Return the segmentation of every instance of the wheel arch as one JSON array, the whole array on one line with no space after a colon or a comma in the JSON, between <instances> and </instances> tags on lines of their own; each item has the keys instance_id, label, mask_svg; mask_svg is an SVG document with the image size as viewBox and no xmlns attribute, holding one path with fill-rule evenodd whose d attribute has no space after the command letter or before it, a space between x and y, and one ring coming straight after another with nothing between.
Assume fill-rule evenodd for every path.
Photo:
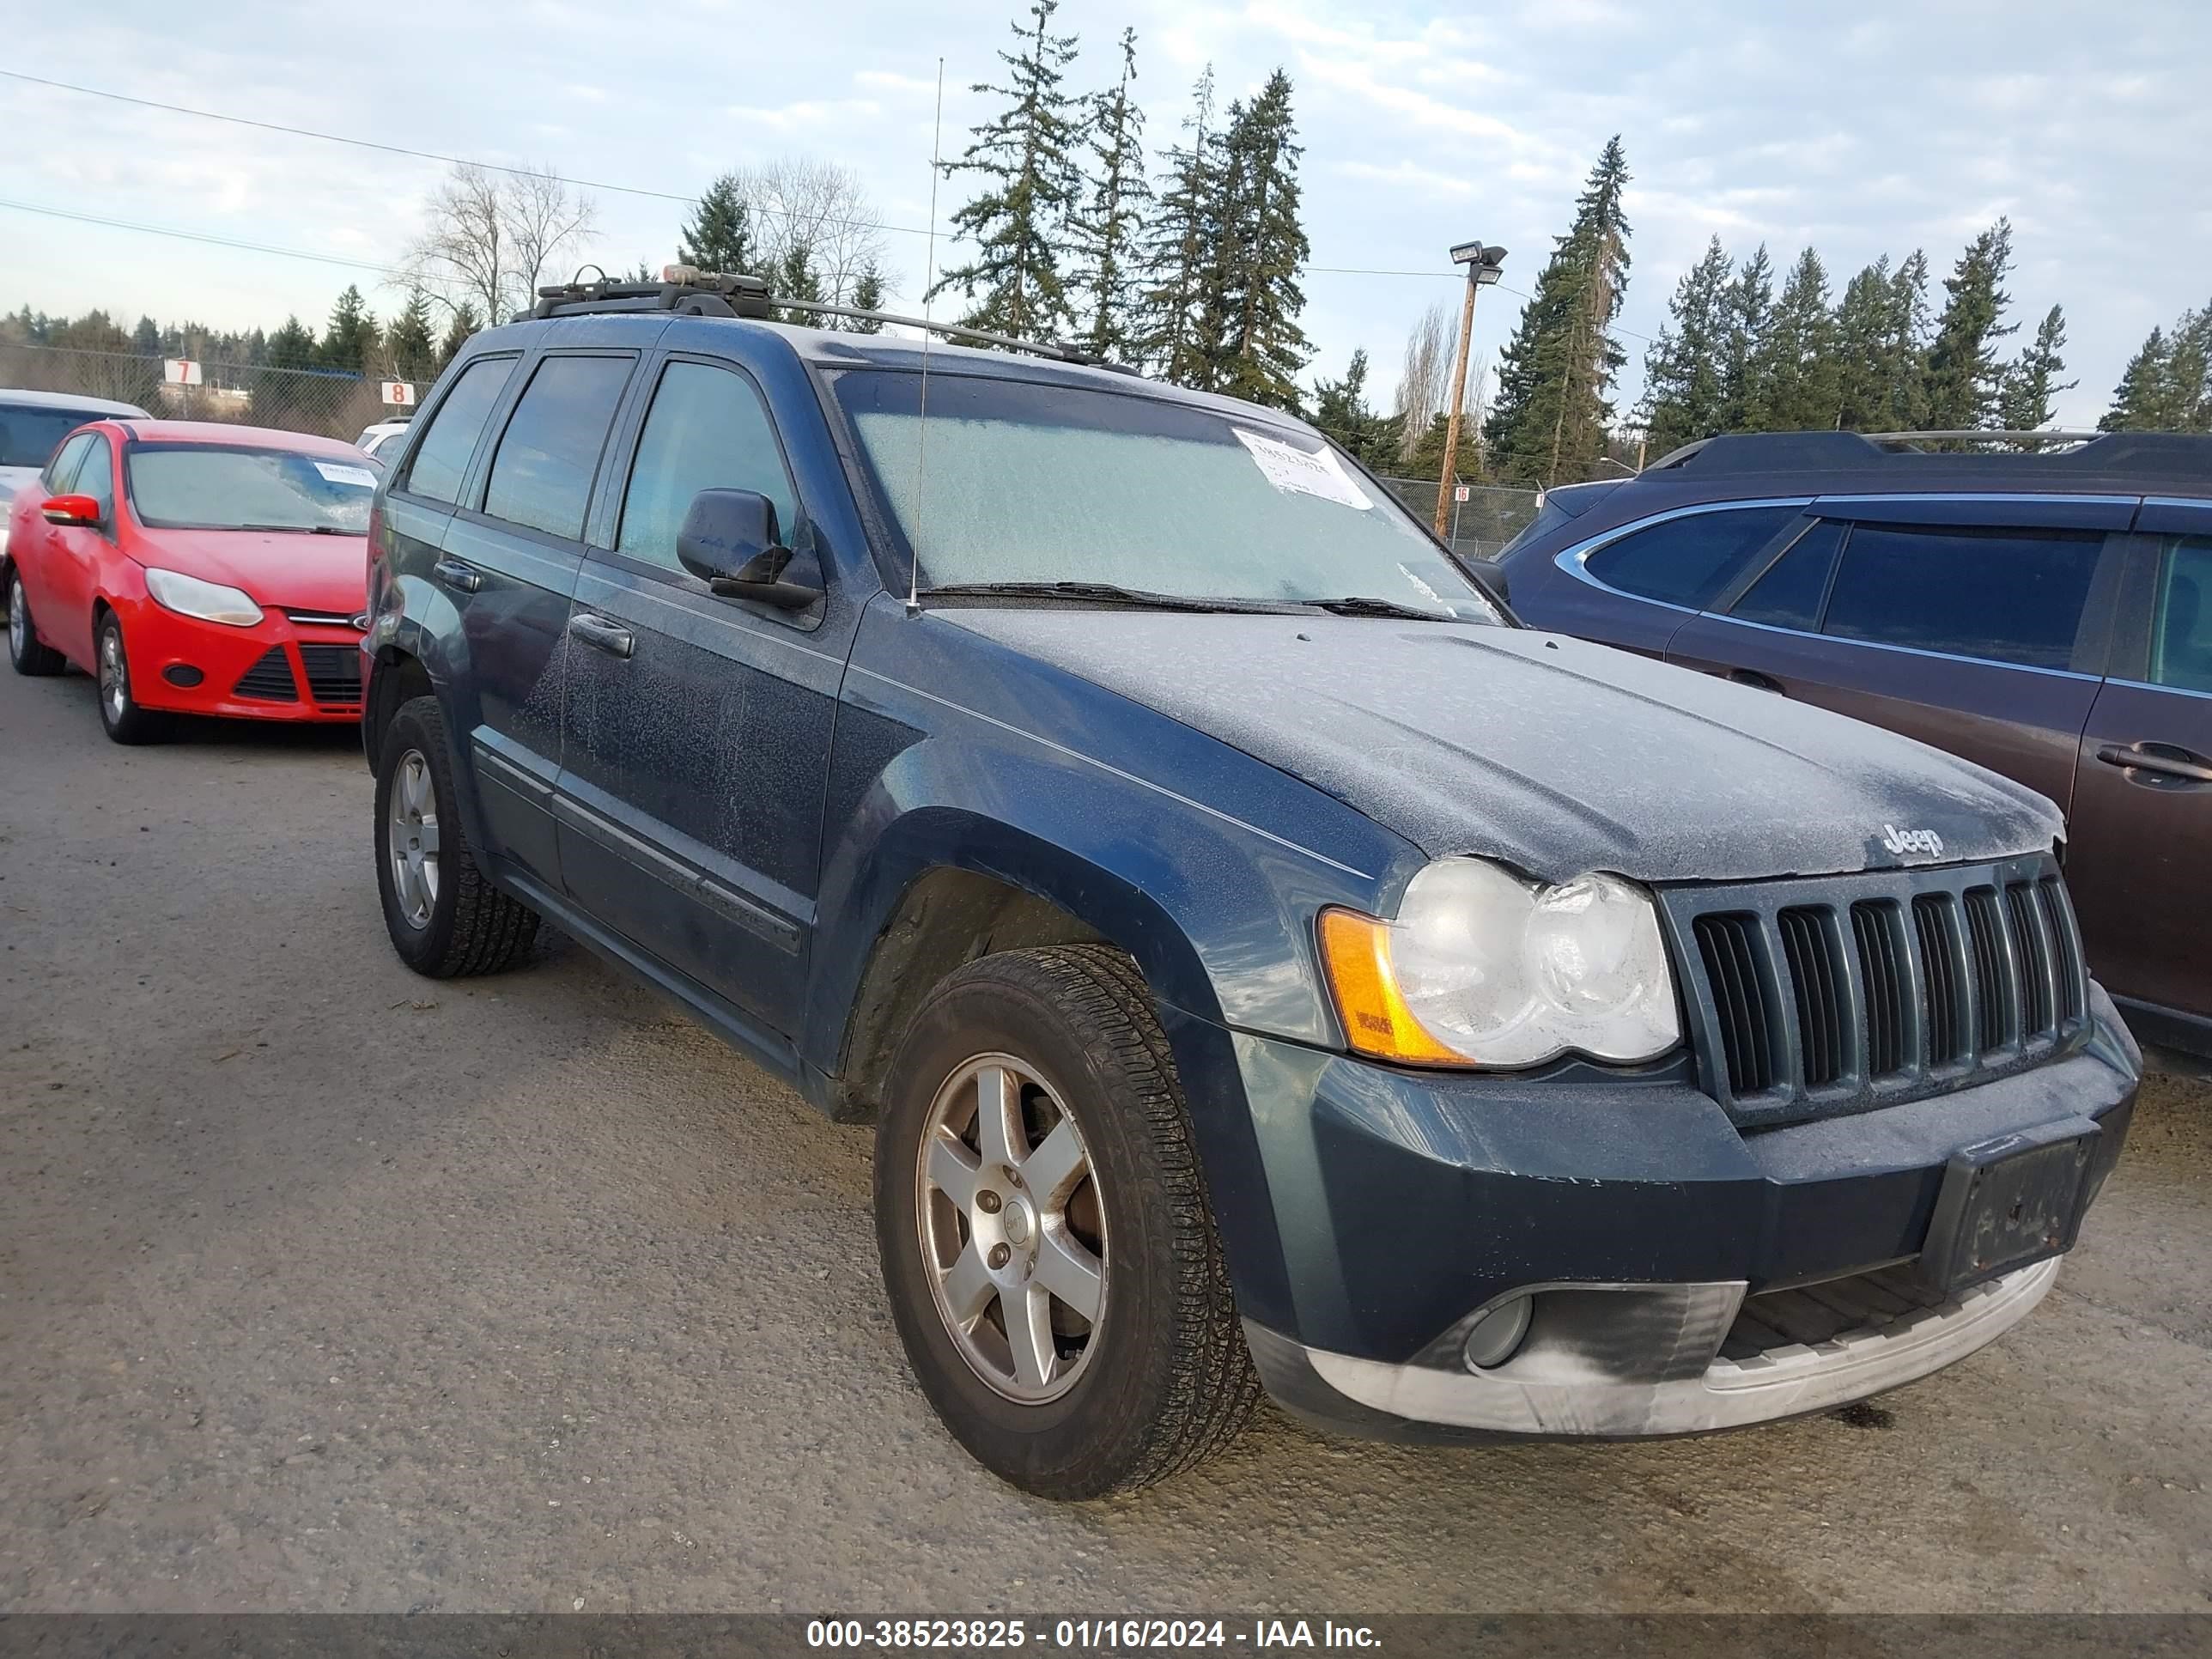
<instances>
[{"instance_id":1,"label":"wheel arch","mask_svg":"<svg viewBox=\"0 0 2212 1659\"><path fill-rule=\"evenodd\" d=\"M364 753L372 773L378 766L382 737L401 707L418 696L435 696L434 683L420 659L398 646L387 645L380 649L374 659L368 700L363 710L362 728Z\"/></svg>"}]
</instances>

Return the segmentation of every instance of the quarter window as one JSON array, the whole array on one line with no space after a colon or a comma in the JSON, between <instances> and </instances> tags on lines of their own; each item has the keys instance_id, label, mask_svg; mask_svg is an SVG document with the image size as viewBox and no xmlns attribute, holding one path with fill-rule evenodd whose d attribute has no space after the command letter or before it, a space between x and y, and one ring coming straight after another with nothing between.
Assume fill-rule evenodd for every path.
<instances>
[{"instance_id":1,"label":"quarter window","mask_svg":"<svg viewBox=\"0 0 2212 1659\"><path fill-rule=\"evenodd\" d=\"M597 465L633 362L629 357L554 356L541 362L507 422L491 468L483 510L491 516L569 540L580 537Z\"/></svg>"},{"instance_id":2,"label":"quarter window","mask_svg":"<svg viewBox=\"0 0 2212 1659\"><path fill-rule=\"evenodd\" d=\"M2173 544L2166 555L2153 626L2149 680L2155 684L2212 693L2212 539L2190 538Z\"/></svg>"},{"instance_id":3,"label":"quarter window","mask_svg":"<svg viewBox=\"0 0 2212 1659\"><path fill-rule=\"evenodd\" d=\"M1823 520L1812 526L1760 576L1730 608L1729 614L1737 619L1808 631L1817 630L1837 550L1843 539L1844 526Z\"/></svg>"},{"instance_id":4,"label":"quarter window","mask_svg":"<svg viewBox=\"0 0 2212 1659\"><path fill-rule=\"evenodd\" d=\"M469 365L434 411L427 432L410 464L404 489L410 493L449 504L457 501L471 456L492 410L514 368L515 360L510 357L483 358Z\"/></svg>"},{"instance_id":5,"label":"quarter window","mask_svg":"<svg viewBox=\"0 0 2212 1659\"><path fill-rule=\"evenodd\" d=\"M781 529L787 540L796 516L794 497L768 411L750 383L732 370L681 361L671 363L663 374L641 437L625 494L617 543L621 553L678 569L677 538L693 498L703 489L725 488L753 490L775 503Z\"/></svg>"},{"instance_id":6,"label":"quarter window","mask_svg":"<svg viewBox=\"0 0 2212 1659\"><path fill-rule=\"evenodd\" d=\"M1799 515L1796 507L1765 507L1694 513L1631 533L1588 556L1584 568L1605 584L1639 596L1692 609L1702 608L1745 568L1752 558Z\"/></svg>"},{"instance_id":7,"label":"quarter window","mask_svg":"<svg viewBox=\"0 0 2212 1659\"><path fill-rule=\"evenodd\" d=\"M1990 530L1860 524L1854 526L1840 562L1822 629L1826 635L2029 666L2064 669L2070 661L2087 592L2103 541L2101 533L2030 529Z\"/></svg>"}]
</instances>

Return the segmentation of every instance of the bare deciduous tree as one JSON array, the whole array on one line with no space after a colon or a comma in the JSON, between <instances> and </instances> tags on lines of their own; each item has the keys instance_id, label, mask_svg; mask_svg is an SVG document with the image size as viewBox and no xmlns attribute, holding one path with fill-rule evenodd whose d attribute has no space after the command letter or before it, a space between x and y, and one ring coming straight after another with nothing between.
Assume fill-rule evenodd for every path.
<instances>
[{"instance_id":1,"label":"bare deciduous tree","mask_svg":"<svg viewBox=\"0 0 2212 1659\"><path fill-rule=\"evenodd\" d=\"M596 229L596 203L547 169L495 173L468 165L457 165L427 205L425 228L407 250L401 271L404 283L423 292L453 315L465 305L495 324L527 307L547 270Z\"/></svg>"},{"instance_id":2,"label":"bare deciduous tree","mask_svg":"<svg viewBox=\"0 0 2212 1659\"><path fill-rule=\"evenodd\" d=\"M883 235L872 222L877 215L856 173L846 167L810 157L787 156L736 172L739 194L747 207L763 271L781 271L794 248L801 252L829 303L852 304L858 284L871 269L881 270L888 255Z\"/></svg>"},{"instance_id":3,"label":"bare deciduous tree","mask_svg":"<svg viewBox=\"0 0 2212 1659\"><path fill-rule=\"evenodd\" d=\"M1413 327L1406 346L1395 413L1400 422L1400 453L1401 459L1409 459L1448 398L1452 348L1449 337L1450 309L1441 301L1426 309Z\"/></svg>"}]
</instances>

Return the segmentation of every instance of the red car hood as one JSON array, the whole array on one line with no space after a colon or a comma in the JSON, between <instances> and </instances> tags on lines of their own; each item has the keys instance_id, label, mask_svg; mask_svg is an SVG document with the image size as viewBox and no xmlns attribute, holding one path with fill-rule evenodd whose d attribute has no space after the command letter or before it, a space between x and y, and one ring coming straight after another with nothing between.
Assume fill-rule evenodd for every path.
<instances>
[{"instance_id":1,"label":"red car hood","mask_svg":"<svg viewBox=\"0 0 2212 1659\"><path fill-rule=\"evenodd\" d=\"M366 537L302 533L169 529L142 532L131 553L140 562L240 588L266 607L311 610L351 617L366 606Z\"/></svg>"}]
</instances>

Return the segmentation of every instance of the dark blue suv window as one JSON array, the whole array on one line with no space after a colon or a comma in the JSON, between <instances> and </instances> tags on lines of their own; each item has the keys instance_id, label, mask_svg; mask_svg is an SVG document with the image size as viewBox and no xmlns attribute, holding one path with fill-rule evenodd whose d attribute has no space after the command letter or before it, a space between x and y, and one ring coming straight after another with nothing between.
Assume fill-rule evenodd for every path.
<instances>
[{"instance_id":1,"label":"dark blue suv window","mask_svg":"<svg viewBox=\"0 0 2212 1659\"><path fill-rule=\"evenodd\" d=\"M1702 608L1747 566L1749 561L1800 514L1798 507L1723 509L1691 514L1635 532L1589 555L1584 567L1593 577L1624 592L1694 610Z\"/></svg>"},{"instance_id":2,"label":"dark blue suv window","mask_svg":"<svg viewBox=\"0 0 2212 1659\"><path fill-rule=\"evenodd\" d=\"M1817 630L1828 587L1830 573L1846 526L1825 520L1812 526L1729 607L1729 614L1737 619L1809 631Z\"/></svg>"},{"instance_id":3,"label":"dark blue suv window","mask_svg":"<svg viewBox=\"0 0 2212 1659\"><path fill-rule=\"evenodd\" d=\"M580 538L599 456L635 360L629 357L552 356L544 361L532 378L504 431L490 472L483 509L487 514L569 540Z\"/></svg>"}]
</instances>

